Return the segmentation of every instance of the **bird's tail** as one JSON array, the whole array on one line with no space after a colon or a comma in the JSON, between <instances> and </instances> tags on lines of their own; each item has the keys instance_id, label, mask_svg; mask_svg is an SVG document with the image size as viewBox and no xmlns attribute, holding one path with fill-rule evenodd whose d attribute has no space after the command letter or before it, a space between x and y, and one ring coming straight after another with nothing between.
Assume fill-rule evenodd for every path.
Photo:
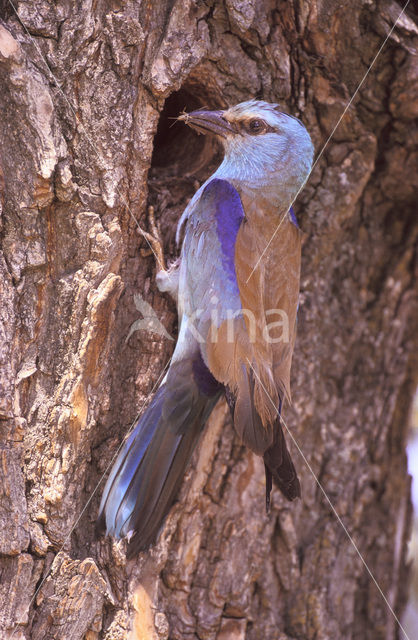
<instances>
[{"instance_id":1,"label":"bird's tail","mask_svg":"<svg viewBox=\"0 0 418 640\"><path fill-rule=\"evenodd\" d=\"M183 360L171 365L165 382L161 385L148 407L123 445L107 481L102 498L97 526L98 532L104 532L119 538L129 536L128 556L133 555L153 543L179 489L186 468L204 425L222 390L203 363L200 354L194 358Z\"/></svg>"},{"instance_id":2,"label":"bird's tail","mask_svg":"<svg viewBox=\"0 0 418 640\"><path fill-rule=\"evenodd\" d=\"M268 511L270 503L270 494L272 486L272 479L283 494L290 502L301 495L301 489L299 480L294 465L287 447L281 422L280 413L276 420L274 431L274 439L273 443L265 452L263 456L265 465L266 481L266 505Z\"/></svg>"}]
</instances>

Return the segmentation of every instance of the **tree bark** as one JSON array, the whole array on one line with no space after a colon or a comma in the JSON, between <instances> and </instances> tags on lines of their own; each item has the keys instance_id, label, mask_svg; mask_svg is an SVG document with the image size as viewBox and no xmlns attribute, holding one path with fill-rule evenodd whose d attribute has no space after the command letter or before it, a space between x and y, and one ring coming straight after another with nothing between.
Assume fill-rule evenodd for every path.
<instances>
[{"instance_id":1,"label":"tree bark","mask_svg":"<svg viewBox=\"0 0 418 640\"><path fill-rule=\"evenodd\" d=\"M127 564L123 544L95 538L94 525L106 473L120 443L154 391L172 352L174 342L133 325L141 316L133 296L140 294L153 308L171 335L177 335L174 303L155 288L155 265L135 222L146 226L147 205L154 205L168 256L175 258L174 227L189 197L215 167L221 155L215 142L169 120L186 108L227 106L255 96L274 102L303 119L319 153L402 9L394 0L336 2L247 0L164 0L160 2L23 2L0 1L0 212L1 235L0 378L1 476L0 497L0 622L2 638L113 640L125 638L227 640L394 639L400 637L396 621L348 537L348 531L393 610L400 616L406 599L405 553L411 512L405 446L409 410L417 378L417 339L413 321L417 308L416 271L416 133L418 32L411 7L404 13L319 160L294 209L305 234L298 332L293 369L293 404L283 414L296 444L287 436L302 481L302 500L288 505L275 490L271 515L265 515L263 463L238 443L224 402L216 407L156 547ZM345 531L313 476L318 480L347 530Z\"/></svg>"}]
</instances>

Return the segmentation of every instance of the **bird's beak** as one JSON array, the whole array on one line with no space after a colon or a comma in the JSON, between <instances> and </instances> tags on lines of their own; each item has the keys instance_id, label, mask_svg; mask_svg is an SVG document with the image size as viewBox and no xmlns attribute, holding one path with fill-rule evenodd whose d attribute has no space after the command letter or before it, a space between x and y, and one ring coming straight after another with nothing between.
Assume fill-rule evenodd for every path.
<instances>
[{"instance_id":1,"label":"bird's beak","mask_svg":"<svg viewBox=\"0 0 418 640\"><path fill-rule=\"evenodd\" d=\"M234 127L224 116L224 111L217 111L197 110L190 113L185 113L179 116L178 120L184 121L187 125L201 133L213 133L222 137L226 138L228 134L237 133Z\"/></svg>"}]
</instances>

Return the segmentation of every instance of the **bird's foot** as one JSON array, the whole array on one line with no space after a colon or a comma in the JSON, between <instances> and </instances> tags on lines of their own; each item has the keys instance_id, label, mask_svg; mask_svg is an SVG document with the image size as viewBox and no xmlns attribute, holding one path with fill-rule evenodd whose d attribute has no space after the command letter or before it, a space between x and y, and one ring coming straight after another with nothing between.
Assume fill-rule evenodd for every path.
<instances>
[{"instance_id":1,"label":"bird's foot","mask_svg":"<svg viewBox=\"0 0 418 640\"><path fill-rule=\"evenodd\" d=\"M148 245L148 249L141 248L141 255L144 257L151 255L152 252L156 260L158 270L163 272L167 271L164 256L163 245L160 231L155 220L154 206L149 206L148 211L148 217L150 232L146 231L138 224L138 231L143 237Z\"/></svg>"}]
</instances>

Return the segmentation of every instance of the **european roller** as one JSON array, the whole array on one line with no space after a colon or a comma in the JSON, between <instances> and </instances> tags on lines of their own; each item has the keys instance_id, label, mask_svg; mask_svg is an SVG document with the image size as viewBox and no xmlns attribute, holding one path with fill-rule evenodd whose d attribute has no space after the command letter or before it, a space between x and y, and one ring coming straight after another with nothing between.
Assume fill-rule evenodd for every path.
<instances>
[{"instance_id":1,"label":"european roller","mask_svg":"<svg viewBox=\"0 0 418 640\"><path fill-rule=\"evenodd\" d=\"M179 118L199 132L215 134L224 146L224 159L212 176L197 190L179 221L177 239L183 238L179 260L167 270L164 265L163 254L156 227L152 220L152 233L145 233L158 257L157 283L161 291L168 291L176 301L179 319L179 335L167 374L136 426L123 445L107 481L100 506L99 529L117 538L128 537L128 555L132 555L153 543L176 496L191 456L209 416L220 396L224 395L229 405L235 430L241 441L264 460L266 479L266 497L268 506L273 481L289 501L300 496L300 484L285 441L280 415L283 402L290 399L290 369L295 339L301 260L301 235L291 205L307 179L312 165L313 148L309 133L298 119L281 112L275 104L251 100L224 110L196 110ZM271 326L279 317L283 329L279 337L271 335Z\"/></svg>"}]
</instances>

